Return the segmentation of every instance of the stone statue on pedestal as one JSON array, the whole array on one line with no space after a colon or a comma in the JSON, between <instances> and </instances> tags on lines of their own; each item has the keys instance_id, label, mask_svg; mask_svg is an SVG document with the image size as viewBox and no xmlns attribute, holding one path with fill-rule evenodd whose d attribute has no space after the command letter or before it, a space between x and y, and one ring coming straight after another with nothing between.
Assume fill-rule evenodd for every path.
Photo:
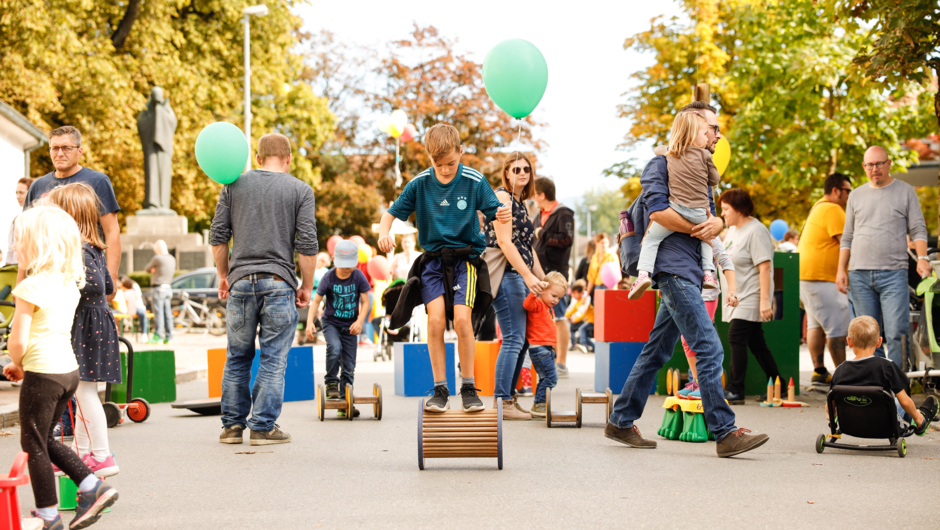
<instances>
[{"instance_id":1,"label":"stone statue on pedestal","mask_svg":"<svg viewBox=\"0 0 940 530\"><path fill-rule=\"evenodd\" d=\"M161 87L153 87L147 106L137 117L137 126L144 155L145 187L144 210L138 211L138 215L177 215L170 208L172 169L173 137L177 124L177 119Z\"/></svg>"}]
</instances>

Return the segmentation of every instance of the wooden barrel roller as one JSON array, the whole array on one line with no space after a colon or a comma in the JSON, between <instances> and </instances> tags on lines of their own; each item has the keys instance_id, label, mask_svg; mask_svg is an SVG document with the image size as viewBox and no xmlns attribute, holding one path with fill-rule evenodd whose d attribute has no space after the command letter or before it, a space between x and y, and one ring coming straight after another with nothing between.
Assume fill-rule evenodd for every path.
<instances>
[{"instance_id":1,"label":"wooden barrel roller","mask_svg":"<svg viewBox=\"0 0 940 530\"><path fill-rule=\"evenodd\" d=\"M424 398L419 402L418 443L418 461L419 469L424 470L424 458L497 458L498 469L503 469L502 434L502 419L503 401L498 398L496 408L470 413L457 410L448 410L443 413L424 411Z\"/></svg>"},{"instance_id":2,"label":"wooden barrel roller","mask_svg":"<svg viewBox=\"0 0 940 530\"><path fill-rule=\"evenodd\" d=\"M581 411L581 404L606 404L606 414L605 423L608 421L611 414L613 405L612 392L608 387L604 393L594 392L589 392L579 393L579 403L578 410Z\"/></svg>"},{"instance_id":3,"label":"wooden barrel roller","mask_svg":"<svg viewBox=\"0 0 940 530\"><path fill-rule=\"evenodd\" d=\"M546 423L548 428L562 426L558 424L563 423L569 426L580 428L582 423L582 395L580 389L576 389L576 411L552 412L551 395L551 388L546 388Z\"/></svg>"}]
</instances>

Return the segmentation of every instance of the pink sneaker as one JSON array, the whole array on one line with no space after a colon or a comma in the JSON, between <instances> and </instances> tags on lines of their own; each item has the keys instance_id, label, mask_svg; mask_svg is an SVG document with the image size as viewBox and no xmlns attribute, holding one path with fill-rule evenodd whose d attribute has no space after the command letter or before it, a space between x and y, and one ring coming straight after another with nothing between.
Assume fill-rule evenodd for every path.
<instances>
[{"instance_id":1,"label":"pink sneaker","mask_svg":"<svg viewBox=\"0 0 940 530\"><path fill-rule=\"evenodd\" d=\"M719 284L714 275L710 271L705 271L703 279L703 288L715 289L719 288Z\"/></svg>"},{"instance_id":2,"label":"pink sneaker","mask_svg":"<svg viewBox=\"0 0 940 530\"><path fill-rule=\"evenodd\" d=\"M90 453L82 460L98 478L103 478L116 475L119 473L119 468L116 464L113 455L109 455L104 461L99 461Z\"/></svg>"},{"instance_id":3,"label":"pink sneaker","mask_svg":"<svg viewBox=\"0 0 940 530\"><path fill-rule=\"evenodd\" d=\"M651 280L649 275L650 274L644 271L640 271L635 281L632 286L628 296L629 300L635 300L641 297L647 288L651 287Z\"/></svg>"}]
</instances>

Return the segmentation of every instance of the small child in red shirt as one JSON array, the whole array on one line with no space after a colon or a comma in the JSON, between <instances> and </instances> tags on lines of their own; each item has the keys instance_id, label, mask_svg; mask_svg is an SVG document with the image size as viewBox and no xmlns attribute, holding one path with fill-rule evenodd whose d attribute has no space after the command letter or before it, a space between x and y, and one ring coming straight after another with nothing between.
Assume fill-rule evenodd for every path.
<instances>
[{"instance_id":1,"label":"small child in red shirt","mask_svg":"<svg viewBox=\"0 0 940 530\"><path fill-rule=\"evenodd\" d=\"M564 276L554 271L545 275L544 279L549 285L538 297L530 292L522 304L527 311L526 337L529 343L529 356L539 378L531 413L533 417L546 417L546 388L554 388L557 383L557 374L555 366L557 336L553 308L566 295L568 283Z\"/></svg>"}]
</instances>

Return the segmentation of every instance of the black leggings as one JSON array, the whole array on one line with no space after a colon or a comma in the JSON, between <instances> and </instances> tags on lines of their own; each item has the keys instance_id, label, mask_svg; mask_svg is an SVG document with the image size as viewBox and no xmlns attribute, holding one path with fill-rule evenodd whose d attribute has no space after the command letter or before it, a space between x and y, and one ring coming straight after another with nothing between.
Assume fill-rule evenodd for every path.
<instances>
[{"instance_id":1,"label":"black leggings","mask_svg":"<svg viewBox=\"0 0 940 530\"><path fill-rule=\"evenodd\" d=\"M37 508L53 507L57 505L56 482L51 464L55 464L78 485L93 472L82 462L77 454L55 439L52 433L67 404L77 388L79 380L78 371L65 374L45 374L26 371L19 397L19 412L21 427L21 448L29 454L28 465L32 488Z\"/></svg>"},{"instance_id":2,"label":"black leggings","mask_svg":"<svg viewBox=\"0 0 940 530\"><path fill-rule=\"evenodd\" d=\"M766 376L773 379L779 376L779 371L772 353L766 343L761 322L753 322L740 319L732 319L729 326L728 338L731 352L729 391L736 394L744 394L745 383L748 361L748 347L764 371Z\"/></svg>"}]
</instances>

